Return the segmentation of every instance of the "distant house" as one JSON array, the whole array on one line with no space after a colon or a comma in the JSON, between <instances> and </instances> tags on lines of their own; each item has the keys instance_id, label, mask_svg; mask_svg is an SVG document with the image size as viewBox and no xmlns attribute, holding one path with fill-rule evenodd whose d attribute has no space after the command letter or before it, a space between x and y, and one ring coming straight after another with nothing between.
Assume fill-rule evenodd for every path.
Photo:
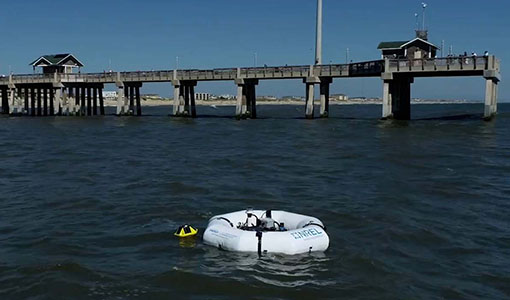
<instances>
[{"instance_id":1,"label":"distant house","mask_svg":"<svg viewBox=\"0 0 510 300\"><path fill-rule=\"evenodd\" d=\"M207 93L195 93L195 100L201 100L206 101L211 100L211 94Z\"/></svg>"},{"instance_id":2,"label":"distant house","mask_svg":"<svg viewBox=\"0 0 510 300\"><path fill-rule=\"evenodd\" d=\"M417 37L412 40L408 41L399 41L381 42L377 48L382 51L382 59L389 58L397 58L401 59L402 58L415 59L432 58L436 57L437 51L439 48L427 40L427 33L422 31L417 31Z\"/></svg>"},{"instance_id":3,"label":"distant house","mask_svg":"<svg viewBox=\"0 0 510 300\"><path fill-rule=\"evenodd\" d=\"M84 66L74 55L70 54L57 54L53 55L45 55L40 57L31 63L30 65L32 65L35 72L36 67L41 67L44 74L61 73L73 73L73 68L80 68Z\"/></svg>"},{"instance_id":4,"label":"distant house","mask_svg":"<svg viewBox=\"0 0 510 300\"><path fill-rule=\"evenodd\" d=\"M347 95L343 94L333 94L330 96L330 100L339 101L345 101L349 100L349 97Z\"/></svg>"},{"instance_id":5,"label":"distant house","mask_svg":"<svg viewBox=\"0 0 510 300\"><path fill-rule=\"evenodd\" d=\"M102 92L103 98L105 98L107 100L112 100L117 99L117 91L104 91Z\"/></svg>"}]
</instances>

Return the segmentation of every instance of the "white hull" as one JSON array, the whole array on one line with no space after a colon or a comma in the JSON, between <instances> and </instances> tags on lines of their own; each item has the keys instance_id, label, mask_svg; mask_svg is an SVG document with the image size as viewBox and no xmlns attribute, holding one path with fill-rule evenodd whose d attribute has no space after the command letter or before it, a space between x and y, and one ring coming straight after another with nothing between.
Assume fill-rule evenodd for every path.
<instances>
[{"instance_id":1,"label":"white hull","mask_svg":"<svg viewBox=\"0 0 510 300\"><path fill-rule=\"evenodd\" d=\"M325 251L329 246L329 237L324 229L323 223L318 219L313 217L282 211L272 211L272 219L285 224L286 231L263 231L260 238L261 253L279 253L291 255L319 251ZM244 223L247 219L246 211L235 212L216 216L211 218L207 227L204 233L203 239L206 244L230 251L249 252L259 252L259 238L255 231L249 231L238 229L239 225ZM260 210L256 210L250 212L262 219L266 211ZM254 219L251 225L255 225L255 219Z\"/></svg>"}]
</instances>

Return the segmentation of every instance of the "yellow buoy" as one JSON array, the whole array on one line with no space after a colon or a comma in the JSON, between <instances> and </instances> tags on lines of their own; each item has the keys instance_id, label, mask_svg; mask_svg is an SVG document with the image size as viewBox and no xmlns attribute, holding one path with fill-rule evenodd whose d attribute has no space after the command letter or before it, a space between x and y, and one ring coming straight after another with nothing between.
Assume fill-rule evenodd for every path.
<instances>
[{"instance_id":1,"label":"yellow buoy","mask_svg":"<svg viewBox=\"0 0 510 300\"><path fill-rule=\"evenodd\" d=\"M196 235L198 233L198 229L195 228L190 225L186 225L180 226L176 231L174 234L175 236L183 238L184 237L188 237Z\"/></svg>"}]
</instances>

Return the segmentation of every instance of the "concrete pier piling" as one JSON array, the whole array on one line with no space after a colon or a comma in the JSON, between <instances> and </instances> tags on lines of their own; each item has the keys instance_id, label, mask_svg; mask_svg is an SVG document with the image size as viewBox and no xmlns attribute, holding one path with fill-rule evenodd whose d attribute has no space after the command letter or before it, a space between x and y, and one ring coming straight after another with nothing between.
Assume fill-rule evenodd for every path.
<instances>
[{"instance_id":1,"label":"concrete pier piling","mask_svg":"<svg viewBox=\"0 0 510 300\"><path fill-rule=\"evenodd\" d=\"M37 88L37 116L42 116L42 90L41 88Z\"/></svg>"},{"instance_id":2,"label":"concrete pier piling","mask_svg":"<svg viewBox=\"0 0 510 300\"><path fill-rule=\"evenodd\" d=\"M80 87L80 116L85 116L86 114L87 102L86 104L87 96L86 92L87 92L85 87Z\"/></svg>"},{"instance_id":3,"label":"concrete pier piling","mask_svg":"<svg viewBox=\"0 0 510 300\"><path fill-rule=\"evenodd\" d=\"M194 118L196 118L197 114L196 113L195 93L194 85L190 85L189 88L190 106L191 117Z\"/></svg>"},{"instance_id":4,"label":"concrete pier piling","mask_svg":"<svg viewBox=\"0 0 510 300\"><path fill-rule=\"evenodd\" d=\"M30 91L28 87L25 87L24 90L24 113L28 115L29 113L29 95Z\"/></svg>"},{"instance_id":5,"label":"concrete pier piling","mask_svg":"<svg viewBox=\"0 0 510 300\"><path fill-rule=\"evenodd\" d=\"M129 103L130 101L129 92L129 86L125 84L124 87L124 115L130 115L130 107Z\"/></svg>"},{"instance_id":6,"label":"concrete pier piling","mask_svg":"<svg viewBox=\"0 0 510 300\"><path fill-rule=\"evenodd\" d=\"M241 119L242 119L245 114L246 110L246 92L244 88L244 80L240 79L242 80L236 80L237 86L237 92L236 113L236 118Z\"/></svg>"},{"instance_id":7,"label":"concrete pier piling","mask_svg":"<svg viewBox=\"0 0 510 300\"><path fill-rule=\"evenodd\" d=\"M92 91L91 87L87 87L86 89L87 97L87 107L86 112L87 110L87 116L92 116Z\"/></svg>"},{"instance_id":8,"label":"concrete pier piling","mask_svg":"<svg viewBox=\"0 0 510 300\"><path fill-rule=\"evenodd\" d=\"M415 80L411 77L396 77L392 79L383 81L383 108L382 117L383 119L410 120L411 116L411 85Z\"/></svg>"},{"instance_id":9,"label":"concrete pier piling","mask_svg":"<svg viewBox=\"0 0 510 300\"><path fill-rule=\"evenodd\" d=\"M92 89L93 94L92 97L93 104L92 111L92 115L96 116L98 113L97 102L97 98L98 88L94 87Z\"/></svg>"},{"instance_id":10,"label":"concrete pier piling","mask_svg":"<svg viewBox=\"0 0 510 300\"><path fill-rule=\"evenodd\" d=\"M197 84L197 81L187 80L172 80L172 84L174 88L173 116L183 117L187 117L196 118L196 105L195 101L194 88Z\"/></svg>"},{"instance_id":11,"label":"concrete pier piling","mask_svg":"<svg viewBox=\"0 0 510 300\"><path fill-rule=\"evenodd\" d=\"M489 57L486 65L492 67L484 71L483 75L486 82L485 100L484 113L484 120L491 120L497 113L498 84L501 79L499 71L499 64L496 64L496 59L493 57Z\"/></svg>"},{"instance_id":12,"label":"concrete pier piling","mask_svg":"<svg viewBox=\"0 0 510 300\"><path fill-rule=\"evenodd\" d=\"M50 116L54 116L55 115L54 102L55 98L54 97L54 91L56 91L52 88L50 88L49 91L49 114Z\"/></svg>"},{"instance_id":13,"label":"concrete pier piling","mask_svg":"<svg viewBox=\"0 0 510 300\"><path fill-rule=\"evenodd\" d=\"M315 102L314 104L315 96L315 84L320 84L321 82L320 78L319 77L315 75L315 71L314 67L316 66L311 65L309 69L308 77L307 77L303 80L306 88L305 93L306 104L305 105L305 118L309 119L313 119L314 117L314 110Z\"/></svg>"},{"instance_id":14,"label":"concrete pier piling","mask_svg":"<svg viewBox=\"0 0 510 300\"><path fill-rule=\"evenodd\" d=\"M237 86L236 119L248 119L246 118L254 119L257 117L256 102L256 85L258 85L258 80L254 79L250 79L236 78L235 82Z\"/></svg>"},{"instance_id":15,"label":"concrete pier piling","mask_svg":"<svg viewBox=\"0 0 510 300\"><path fill-rule=\"evenodd\" d=\"M497 102L498 86L498 82L496 79L492 78L487 78L486 81L485 103L484 110L484 118L485 120L489 120L493 118L496 114L497 112Z\"/></svg>"},{"instance_id":16,"label":"concrete pier piling","mask_svg":"<svg viewBox=\"0 0 510 300\"><path fill-rule=\"evenodd\" d=\"M32 116L36 116L36 89L33 87L32 86L30 93L30 98L31 102L30 109L30 115Z\"/></svg>"},{"instance_id":17,"label":"concrete pier piling","mask_svg":"<svg viewBox=\"0 0 510 300\"><path fill-rule=\"evenodd\" d=\"M135 94L136 114L137 116L141 116L142 114L141 99L140 94L140 90L141 84L136 86L135 87Z\"/></svg>"},{"instance_id":18,"label":"concrete pier piling","mask_svg":"<svg viewBox=\"0 0 510 300\"><path fill-rule=\"evenodd\" d=\"M75 87L74 98L74 110L73 115L79 115L81 110L80 105L80 101L81 97L80 93L80 89L79 87Z\"/></svg>"},{"instance_id":19,"label":"concrete pier piling","mask_svg":"<svg viewBox=\"0 0 510 300\"><path fill-rule=\"evenodd\" d=\"M47 116L48 114L48 89L44 88L42 90L41 88L43 95L43 116Z\"/></svg>"},{"instance_id":20,"label":"concrete pier piling","mask_svg":"<svg viewBox=\"0 0 510 300\"><path fill-rule=\"evenodd\" d=\"M124 112L124 108L125 96L124 87L123 83L117 83L117 100L116 115L119 116L123 114Z\"/></svg>"},{"instance_id":21,"label":"concrete pier piling","mask_svg":"<svg viewBox=\"0 0 510 300\"><path fill-rule=\"evenodd\" d=\"M116 82L118 90L117 101L117 107L116 116L130 116L134 115L141 116L142 112L140 94L140 89L142 86L142 82ZM103 115L105 114L104 107L104 101L102 93L103 86L101 85L96 87L99 98L99 104L100 114Z\"/></svg>"},{"instance_id":22,"label":"concrete pier piling","mask_svg":"<svg viewBox=\"0 0 510 300\"><path fill-rule=\"evenodd\" d=\"M249 112L248 117L254 120L257 116L256 103L256 84L251 82L245 86L246 90L247 110Z\"/></svg>"},{"instance_id":23,"label":"concrete pier piling","mask_svg":"<svg viewBox=\"0 0 510 300\"><path fill-rule=\"evenodd\" d=\"M9 102L9 114L12 115L17 115L22 114L22 107L20 98L21 94L21 88L16 88L13 84L11 87L10 85Z\"/></svg>"},{"instance_id":24,"label":"concrete pier piling","mask_svg":"<svg viewBox=\"0 0 510 300\"><path fill-rule=\"evenodd\" d=\"M104 104L103 93L103 89L101 86L98 91L99 97L100 113L100 115L104 116L105 114Z\"/></svg>"},{"instance_id":25,"label":"concrete pier piling","mask_svg":"<svg viewBox=\"0 0 510 300\"><path fill-rule=\"evenodd\" d=\"M9 114L9 108L8 97L7 90L8 92L7 86L2 86L0 90L1 91L2 105L1 110L2 108L2 114Z\"/></svg>"},{"instance_id":26,"label":"concrete pier piling","mask_svg":"<svg viewBox=\"0 0 510 300\"><path fill-rule=\"evenodd\" d=\"M321 118L328 118L329 116L329 97L330 85L332 82L332 78L328 77L322 77L324 78L320 78L320 114Z\"/></svg>"},{"instance_id":27,"label":"concrete pier piling","mask_svg":"<svg viewBox=\"0 0 510 300\"><path fill-rule=\"evenodd\" d=\"M98 114L98 105L97 107L98 92L102 98L102 90L104 85L101 83L69 83L63 84L59 83L53 85L53 93L54 101L58 115L75 116L92 116Z\"/></svg>"},{"instance_id":28,"label":"concrete pier piling","mask_svg":"<svg viewBox=\"0 0 510 300\"><path fill-rule=\"evenodd\" d=\"M63 115L64 105L64 91L63 93L64 88L57 88L53 91L55 91L54 98L55 96L55 100L57 107L57 114L58 116L62 116Z\"/></svg>"},{"instance_id":29,"label":"concrete pier piling","mask_svg":"<svg viewBox=\"0 0 510 300\"><path fill-rule=\"evenodd\" d=\"M134 93L134 89L135 87L131 85L130 87L129 85L129 95L128 93L129 97L129 114L132 115L134 114L135 109L134 104L135 100L134 97L135 97Z\"/></svg>"},{"instance_id":30,"label":"concrete pier piling","mask_svg":"<svg viewBox=\"0 0 510 300\"><path fill-rule=\"evenodd\" d=\"M314 117L314 106L315 90L314 88L315 84L313 83L306 83L306 91L305 89L306 94L306 98L305 117L308 119L313 119Z\"/></svg>"},{"instance_id":31,"label":"concrete pier piling","mask_svg":"<svg viewBox=\"0 0 510 300\"><path fill-rule=\"evenodd\" d=\"M71 116L69 115L74 115L75 111L75 104L76 102L74 96L73 89L72 87L68 87L64 90L66 91L64 94L64 100L66 104L65 106L64 113L66 115Z\"/></svg>"}]
</instances>

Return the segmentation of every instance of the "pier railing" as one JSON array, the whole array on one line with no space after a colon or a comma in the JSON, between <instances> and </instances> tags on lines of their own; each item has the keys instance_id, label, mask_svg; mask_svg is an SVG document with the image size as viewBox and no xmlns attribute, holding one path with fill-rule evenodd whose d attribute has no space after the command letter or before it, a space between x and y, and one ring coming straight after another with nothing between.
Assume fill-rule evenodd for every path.
<instances>
[{"instance_id":1,"label":"pier railing","mask_svg":"<svg viewBox=\"0 0 510 300\"><path fill-rule=\"evenodd\" d=\"M450 57L442 58L420 59L403 59L389 60L389 64L386 70L388 72L419 72L450 71L480 71L492 69L496 69L496 64L499 68L499 61L492 57L479 57L473 56L471 57Z\"/></svg>"},{"instance_id":2,"label":"pier railing","mask_svg":"<svg viewBox=\"0 0 510 300\"><path fill-rule=\"evenodd\" d=\"M380 75L383 71L384 73L384 60L375 60L377 61L372 61L357 63L353 63L349 64L349 76L353 77L360 76L366 76L375 75L373 74Z\"/></svg>"},{"instance_id":3,"label":"pier railing","mask_svg":"<svg viewBox=\"0 0 510 300\"><path fill-rule=\"evenodd\" d=\"M500 61L493 56L487 57L452 57L429 59L398 59L367 61L348 64L334 64L314 66L268 66L252 68L230 68L203 70L177 70L174 74L174 70L145 71L127 72L80 73L64 74L36 74L14 75L0 78L0 85L15 84L48 84L57 82L66 83L97 83L101 84L121 82L170 82L175 79L179 80L204 81L234 80L238 78L251 79L302 79L310 76L315 77L376 77L385 72L418 73L428 74L429 72L446 73L451 71L451 75L477 75L486 70L493 70L499 73Z\"/></svg>"}]
</instances>

